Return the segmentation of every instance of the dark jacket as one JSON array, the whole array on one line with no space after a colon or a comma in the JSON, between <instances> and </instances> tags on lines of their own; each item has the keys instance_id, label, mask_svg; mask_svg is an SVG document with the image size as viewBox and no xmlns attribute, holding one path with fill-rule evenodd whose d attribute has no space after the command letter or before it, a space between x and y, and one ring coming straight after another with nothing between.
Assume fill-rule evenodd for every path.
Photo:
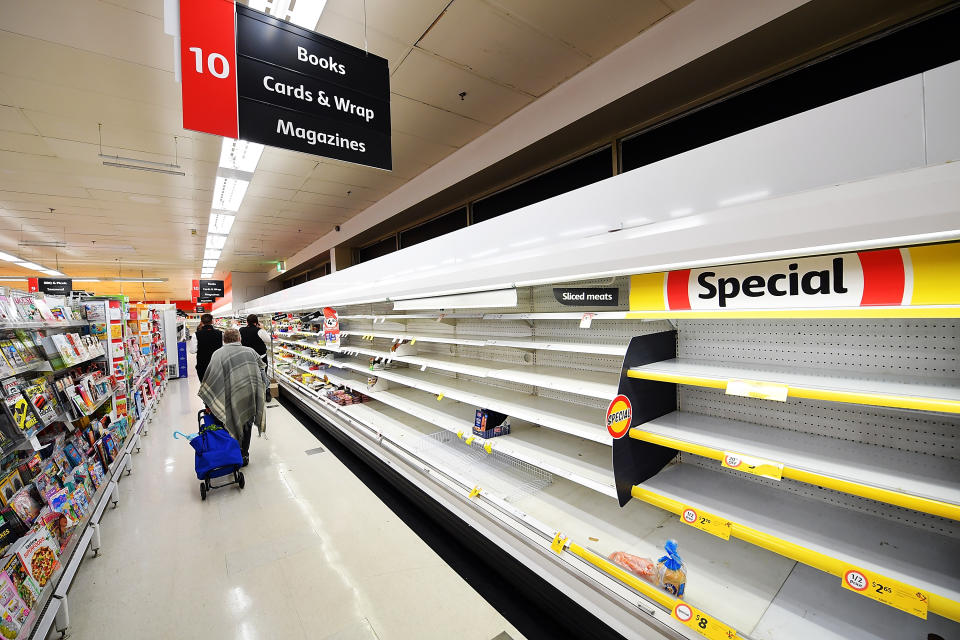
<instances>
[{"instance_id":1,"label":"dark jacket","mask_svg":"<svg viewBox=\"0 0 960 640\"><path fill-rule=\"evenodd\" d=\"M254 349L261 358L267 353L267 347L259 335L260 328L252 325L247 325L239 330L241 337L241 345Z\"/></svg>"},{"instance_id":2,"label":"dark jacket","mask_svg":"<svg viewBox=\"0 0 960 640\"><path fill-rule=\"evenodd\" d=\"M197 362L196 367L200 381L203 381L204 374L212 356L215 351L222 347L222 332L208 325L201 325L195 333L197 344Z\"/></svg>"}]
</instances>

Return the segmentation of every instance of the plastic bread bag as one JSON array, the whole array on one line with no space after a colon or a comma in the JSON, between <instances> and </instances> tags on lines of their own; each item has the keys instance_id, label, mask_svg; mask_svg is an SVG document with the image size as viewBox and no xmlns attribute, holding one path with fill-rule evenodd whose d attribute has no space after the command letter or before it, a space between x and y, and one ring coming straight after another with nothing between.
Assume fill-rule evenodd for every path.
<instances>
[{"instance_id":1,"label":"plastic bread bag","mask_svg":"<svg viewBox=\"0 0 960 640\"><path fill-rule=\"evenodd\" d=\"M657 584L669 593L678 597L683 597L687 575L685 566L678 552L678 543L674 540L667 540L664 546L666 554L658 560L657 569Z\"/></svg>"},{"instance_id":2,"label":"plastic bread bag","mask_svg":"<svg viewBox=\"0 0 960 640\"><path fill-rule=\"evenodd\" d=\"M609 555L609 560L633 574L644 579L653 584L657 584L658 579L657 572L657 567L651 559L634 555L621 551L615 551Z\"/></svg>"}]
</instances>

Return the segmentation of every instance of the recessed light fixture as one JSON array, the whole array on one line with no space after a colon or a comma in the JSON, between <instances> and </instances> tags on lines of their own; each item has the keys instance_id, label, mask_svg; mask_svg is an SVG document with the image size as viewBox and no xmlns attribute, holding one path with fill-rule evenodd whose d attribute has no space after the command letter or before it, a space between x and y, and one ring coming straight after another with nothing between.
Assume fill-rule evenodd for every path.
<instances>
[{"instance_id":1,"label":"recessed light fixture","mask_svg":"<svg viewBox=\"0 0 960 640\"><path fill-rule=\"evenodd\" d=\"M209 248L205 250L203 258L205 260L218 260L222 252L218 249L211 249Z\"/></svg>"},{"instance_id":2,"label":"recessed light fixture","mask_svg":"<svg viewBox=\"0 0 960 640\"><path fill-rule=\"evenodd\" d=\"M227 169L232 169L251 173L255 171L265 145L239 140L225 138L222 143L219 167Z\"/></svg>"},{"instance_id":3,"label":"recessed light fixture","mask_svg":"<svg viewBox=\"0 0 960 640\"><path fill-rule=\"evenodd\" d=\"M208 234L206 241L206 248L211 249L218 249L222 250L225 245L227 239L227 235Z\"/></svg>"},{"instance_id":4,"label":"recessed light fixture","mask_svg":"<svg viewBox=\"0 0 960 640\"><path fill-rule=\"evenodd\" d=\"M216 267L217 261L218 260L203 260L202 263L202 267L212 269Z\"/></svg>"},{"instance_id":5,"label":"recessed light fixture","mask_svg":"<svg viewBox=\"0 0 960 640\"><path fill-rule=\"evenodd\" d=\"M240 207L247 189L250 183L246 180L221 176L217 176L215 182L213 204L211 208L228 211L237 211Z\"/></svg>"},{"instance_id":6,"label":"recessed light fixture","mask_svg":"<svg viewBox=\"0 0 960 640\"><path fill-rule=\"evenodd\" d=\"M208 233L213 234L220 234L225 235L229 234L236 217L235 215L223 213L217 213L211 212L208 229Z\"/></svg>"}]
</instances>

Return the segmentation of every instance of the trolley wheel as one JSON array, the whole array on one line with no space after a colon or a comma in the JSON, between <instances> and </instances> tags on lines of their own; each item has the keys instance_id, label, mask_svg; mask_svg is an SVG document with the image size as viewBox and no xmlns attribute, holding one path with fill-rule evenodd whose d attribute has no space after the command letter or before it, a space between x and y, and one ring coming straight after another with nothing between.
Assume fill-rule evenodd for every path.
<instances>
[{"instance_id":1,"label":"trolley wheel","mask_svg":"<svg viewBox=\"0 0 960 640\"><path fill-rule=\"evenodd\" d=\"M201 481L200 486L200 490L201 498L202 500L206 500L207 494L207 490L206 483Z\"/></svg>"},{"instance_id":2,"label":"trolley wheel","mask_svg":"<svg viewBox=\"0 0 960 640\"><path fill-rule=\"evenodd\" d=\"M245 485L245 480L244 475L242 472L238 472L238 479L237 479L239 487L242 491Z\"/></svg>"}]
</instances>

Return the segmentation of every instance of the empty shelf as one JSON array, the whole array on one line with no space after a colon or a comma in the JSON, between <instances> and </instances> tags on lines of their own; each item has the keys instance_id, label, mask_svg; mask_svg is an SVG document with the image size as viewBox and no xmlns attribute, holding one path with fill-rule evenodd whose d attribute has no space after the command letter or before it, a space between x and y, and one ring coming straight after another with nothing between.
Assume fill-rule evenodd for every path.
<instances>
[{"instance_id":1,"label":"empty shelf","mask_svg":"<svg viewBox=\"0 0 960 640\"><path fill-rule=\"evenodd\" d=\"M729 381L736 380L786 385L789 397L951 413L960 413L960 378L923 378L885 374L870 374L832 369L807 369L795 367L676 359L671 359L631 368L627 376L634 378L725 389Z\"/></svg>"},{"instance_id":2,"label":"empty shelf","mask_svg":"<svg viewBox=\"0 0 960 640\"><path fill-rule=\"evenodd\" d=\"M674 412L631 429L630 437L722 461L725 451L756 457L782 464L784 477L949 518L960 519L960 465L948 459L766 426L683 412Z\"/></svg>"},{"instance_id":3,"label":"empty shelf","mask_svg":"<svg viewBox=\"0 0 960 640\"><path fill-rule=\"evenodd\" d=\"M839 580L847 568L856 567L870 571L929 593L929 611L960 622L960 541L941 535L874 516L798 496L775 488L686 464L669 467L644 483L633 488L634 497L678 514L687 506L708 512L731 523L731 535L839 577L835 588L842 589Z\"/></svg>"}]
</instances>

